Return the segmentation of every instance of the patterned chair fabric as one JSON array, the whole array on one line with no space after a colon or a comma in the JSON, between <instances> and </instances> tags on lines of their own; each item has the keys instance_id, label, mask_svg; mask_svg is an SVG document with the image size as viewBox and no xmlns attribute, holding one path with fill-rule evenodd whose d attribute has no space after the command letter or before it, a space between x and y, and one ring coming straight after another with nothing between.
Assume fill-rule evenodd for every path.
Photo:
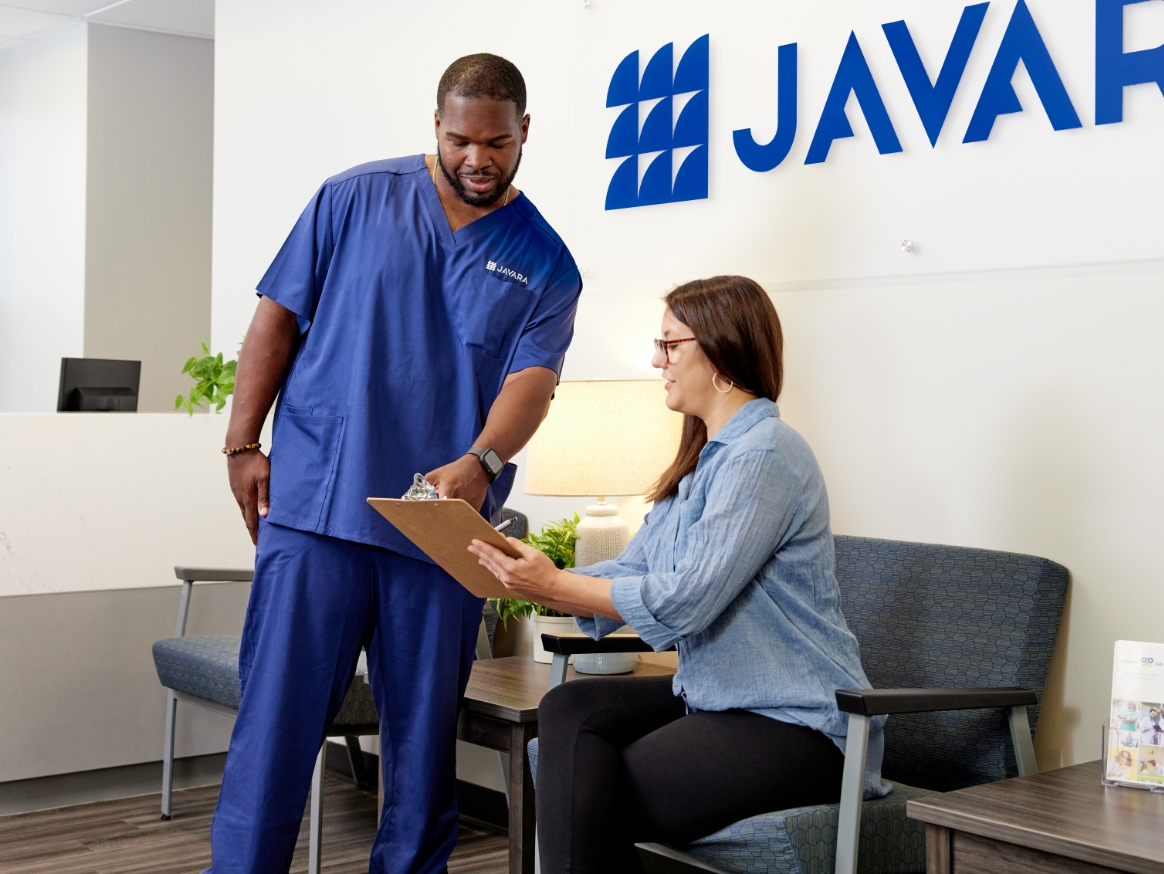
<instances>
[{"instance_id":1,"label":"patterned chair fabric","mask_svg":"<svg viewBox=\"0 0 1164 874\"><path fill-rule=\"evenodd\" d=\"M329 735L378 734L379 721L370 686L362 676L356 676L352 681L339 711L329 731Z\"/></svg>"},{"instance_id":2,"label":"patterned chair fabric","mask_svg":"<svg viewBox=\"0 0 1164 874\"><path fill-rule=\"evenodd\" d=\"M986 550L840 536L836 537L837 572L844 613L861 646L863 664L873 688L906 688L956 686L1013 686L1034 690L1041 700L1048 666L1053 650L1067 589L1068 573L1064 567L1044 558ZM993 709L890 716L886 728L886 750L883 772L887 780L944 792L1018 775L1005 710ZM1037 725L1038 707L1028 711L1032 733Z\"/></svg>"},{"instance_id":3,"label":"patterned chair fabric","mask_svg":"<svg viewBox=\"0 0 1164 874\"><path fill-rule=\"evenodd\" d=\"M240 684L238 671L240 640L239 636L188 636L157 641L152 648L157 673L162 686L236 710L240 702Z\"/></svg>"},{"instance_id":4,"label":"patterned chair fabric","mask_svg":"<svg viewBox=\"0 0 1164 874\"><path fill-rule=\"evenodd\" d=\"M689 855L731 874L832 874L835 866L836 835L839 805L828 805L792 809L753 817L736 823L685 848ZM859 874L888 874L892 872L924 872L926 864L926 832L924 823L906 817L906 801L935 794L931 791L896 784L890 796L866 802L863 808L861 827L861 850L858 866Z\"/></svg>"},{"instance_id":5,"label":"patterned chair fabric","mask_svg":"<svg viewBox=\"0 0 1164 874\"><path fill-rule=\"evenodd\" d=\"M539 747L537 737L528 742L527 747L527 758L529 762L531 771L531 778L536 784L536 780L538 761L538 753Z\"/></svg>"},{"instance_id":6,"label":"patterned chair fabric","mask_svg":"<svg viewBox=\"0 0 1164 874\"><path fill-rule=\"evenodd\" d=\"M512 520L511 525L503 533L508 537L513 537L520 540L525 538L528 534L528 518L525 514L507 507L503 507L501 513L503 520Z\"/></svg>"},{"instance_id":7,"label":"patterned chair fabric","mask_svg":"<svg viewBox=\"0 0 1164 874\"><path fill-rule=\"evenodd\" d=\"M836 536L837 574L845 617L860 643L863 665L873 688L916 688L950 686L1014 686L1034 690L1041 699L1068 585L1067 569L1047 559L988 550ZM907 800L1018 775L1005 710L972 710L890 716L887 725L883 776L895 785L890 796L864 803L858 869L863 874L923 874L925 867L925 825L908 819L905 810ZM838 804L786 810L742 820L681 850L730 874L823 874L834 871ZM528 756L536 779L537 739L529 743ZM1027 712L1033 733L1039 715L1037 706Z\"/></svg>"},{"instance_id":8,"label":"patterned chair fabric","mask_svg":"<svg viewBox=\"0 0 1164 874\"><path fill-rule=\"evenodd\" d=\"M165 687L236 710L240 701L240 684L238 670L238 657L241 639L237 636L190 636L157 641L153 647L153 655L160 682ZM355 677L330 730L335 735L376 732L378 720L370 688L362 677Z\"/></svg>"}]
</instances>

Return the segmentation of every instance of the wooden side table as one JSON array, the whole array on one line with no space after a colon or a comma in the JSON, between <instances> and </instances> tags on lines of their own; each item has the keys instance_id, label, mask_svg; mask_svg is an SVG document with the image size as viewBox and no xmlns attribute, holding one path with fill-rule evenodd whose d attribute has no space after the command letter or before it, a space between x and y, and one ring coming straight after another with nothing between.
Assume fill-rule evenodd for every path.
<instances>
[{"instance_id":1,"label":"wooden side table","mask_svg":"<svg viewBox=\"0 0 1164 874\"><path fill-rule=\"evenodd\" d=\"M509 754L508 794L509 806L509 874L531 874L534 870L534 789L526 752L527 743L537 736L537 707L549 687L550 665L537 663L526 655L474 662L458 724L458 739L466 741ZM637 676L674 674L674 668L640 662L632 673ZM575 680L574 668L569 668L567 681ZM588 675L578 675L580 682Z\"/></svg>"},{"instance_id":2,"label":"wooden side table","mask_svg":"<svg viewBox=\"0 0 1164 874\"><path fill-rule=\"evenodd\" d=\"M1101 762L1097 761L1031 776L1015 778L907 802L908 816L927 823L927 874L1106 874L1110 872L1136 872L1140 874L1164 874L1164 795L1142 790L1101 785Z\"/></svg>"}]
</instances>

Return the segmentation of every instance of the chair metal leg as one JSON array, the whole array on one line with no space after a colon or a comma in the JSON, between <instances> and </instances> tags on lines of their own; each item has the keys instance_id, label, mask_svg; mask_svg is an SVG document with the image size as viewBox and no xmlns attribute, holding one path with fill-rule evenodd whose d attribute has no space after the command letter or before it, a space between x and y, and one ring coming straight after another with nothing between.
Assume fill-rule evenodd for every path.
<instances>
[{"instance_id":1,"label":"chair metal leg","mask_svg":"<svg viewBox=\"0 0 1164 874\"><path fill-rule=\"evenodd\" d=\"M483 619L479 625L476 647L476 658L479 660L488 660L492 658L492 651L485 623Z\"/></svg>"},{"instance_id":2,"label":"chair metal leg","mask_svg":"<svg viewBox=\"0 0 1164 874\"><path fill-rule=\"evenodd\" d=\"M171 819L172 809L173 772L177 699L172 690L167 690L163 761L163 775L161 799L161 819L166 820Z\"/></svg>"},{"instance_id":3,"label":"chair metal leg","mask_svg":"<svg viewBox=\"0 0 1164 874\"><path fill-rule=\"evenodd\" d=\"M1010 731L1018 768L1019 776L1025 776L1037 774L1038 770L1028 718L1026 706L1018 706L1010 708L1008 716Z\"/></svg>"},{"instance_id":4,"label":"chair metal leg","mask_svg":"<svg viewBox=\"0 0 1164 874\"><path fill-rule=\"evenodd\" d=\"M183 637L185 634L192 591L193 581L183 581L180 597L180 601L175 630L174 637Z\"/></svg>"},{"instance_id":5,"label":"chair metal leg","mask_svg":"<svg viewBox=\"0 0 1164 874\"><path fill-rule=\"evenodd\" d=\"M353 778L358 788L365 792L371 787L371 777L364 759L364 755L359 742L359 738L355 736L345 736L345 742Z\"/></svg>"},{"instance_id":6,"label":"chair metal leg","mask_svg":"<svg viewBox=\"0 0 1164 874\"><path fill-rule=\"evenodd\" d=\"M319 874L321 867L322 821L323 811L323 782L324 760L326 745L326 739L318 754L312 778L311 787L309 830L309 843L308 874Z\"/></svg>"},{"instance_id":7,"label":"chair metal leg","mask_svg":"<svg viewBox=\"0 0 1164 874\"><path fill-rule=\"evenodd\" d=\"M509 776L509 754L498 751L497 756L500 768L503 787L507 805L509 801L509 786L508 782Z\"/></svg>"},{"instance_id":8,"label":"chair metal leg","mask_svg":"<svg viewBox=\"0 0 1164 874\"><path fill-rule=\"evenodd\" d=\"M554 653L552 659L550 676L549 689L552 689L566 681L569 659L568 655L558 653Z\"/></svg>"},{"instance_id":9,"label":"chair metal leg","mask_svg":"<svg viewBox=\"0 0 1164 874\"><path fill-rule=\"evenodd\" d=\"M667 846L656 843L636 843L635 845L646 874L696 874L696 872L713 872L713 874L727 874L724 870L707 864L693 857Z\"/></svg>"},{"instance_id":10,"label":"chair metal leg","mask_svg":"<svg viewBox=\"0 0 1164 874\"><path fill-rule=\"evenodd\" d=\"M842 780L842 790L838 820L835 874L856 874L868 744L870 726L869 718L858 714L849 713L844 769Z\"/></svg>"}]
</instances>

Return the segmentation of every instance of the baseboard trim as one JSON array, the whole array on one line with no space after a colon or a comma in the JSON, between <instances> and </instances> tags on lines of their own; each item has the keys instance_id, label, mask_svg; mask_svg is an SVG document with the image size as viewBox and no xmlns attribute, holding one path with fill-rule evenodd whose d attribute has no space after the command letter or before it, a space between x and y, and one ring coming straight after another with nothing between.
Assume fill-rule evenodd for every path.
<instances>
[{"instance_id":1,"label":"baseboard trim","mask_svg":"<svg viewBox=\"0 0 1164 874\"><path fill-rule=\"evenodd\" d=\"M160 793L162 777L162 761L157 761L110 768L48 776L0 783L0 816L10 815ZM226 753L219 753L176 759L174 765L174 789L184 789L221 784Z\"/></svg>"}]
</instances>

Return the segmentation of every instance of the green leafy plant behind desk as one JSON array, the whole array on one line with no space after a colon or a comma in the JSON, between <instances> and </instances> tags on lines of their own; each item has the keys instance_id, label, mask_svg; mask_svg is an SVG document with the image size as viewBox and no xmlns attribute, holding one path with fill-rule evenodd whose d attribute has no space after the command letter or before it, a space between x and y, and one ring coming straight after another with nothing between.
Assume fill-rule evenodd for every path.
<instances>
[{"instance_id":1,"label":"green leafy plant behind desk","mask_svg":"<svg viewBox=\"0 0 1164 874\"><path fill-rule=\"evenodd\" d=\"M196 381L187 398L180 393L176 398L174 410L185 408L192 416L197 406L214 407L216 413L221 412L228 398L234 391L237 360L224 361L222 353L211 355L207 343L200 341L203 357L190 357L181 372L189 375Z\"/></svg>"},{"instance_id":2,"label":"green leafy plant behind desk","mask_svg":"<svg viewBox=\"0 0 1164 874\"><path fill-rule=\"evenodd\" d=\"M539 534L530 534L522 541L537 549L550 558L559 569L574 568L575 557L576 531L580 518L576 512L572 519L563 519L543 527ZM512 599L489 599L494 605L503 624L507 629L507 619L515 616L525 618L535 614L542 616L560 617L568 615L528 600Z\"/></svg>"}]
</instances>

